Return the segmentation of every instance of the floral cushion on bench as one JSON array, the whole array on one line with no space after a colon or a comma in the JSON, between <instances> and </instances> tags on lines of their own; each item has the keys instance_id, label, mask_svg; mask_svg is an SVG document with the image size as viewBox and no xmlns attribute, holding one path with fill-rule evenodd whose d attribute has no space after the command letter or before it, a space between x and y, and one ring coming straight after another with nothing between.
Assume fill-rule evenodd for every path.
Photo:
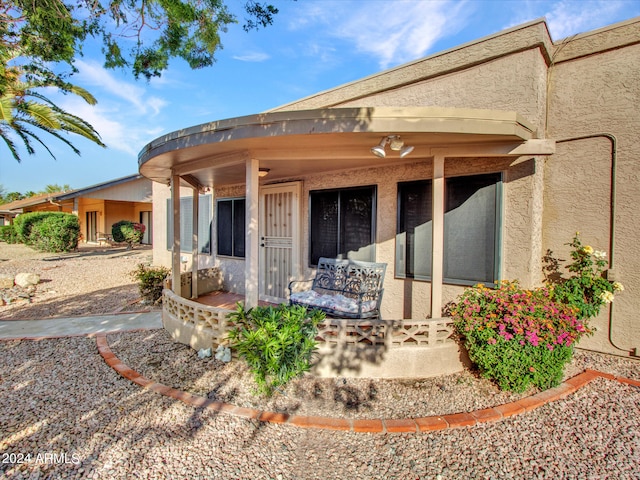
<instances>
[{"instance_id":1,"label":"floral cushion on bench","mask_svg":"<svg viewBox=\"0 0 640 480\"><path fill-rule=\"evenodd\" d=\"M320 294L313 290L292 293L290 299L293 302L323 309L353 314L358 314L358 300L339 294L334 295L328 294ZM371 300L362 302L362 312L364 313L372 311L376 309L377 303L375 300Z\"/></svg>"}]
</instances>

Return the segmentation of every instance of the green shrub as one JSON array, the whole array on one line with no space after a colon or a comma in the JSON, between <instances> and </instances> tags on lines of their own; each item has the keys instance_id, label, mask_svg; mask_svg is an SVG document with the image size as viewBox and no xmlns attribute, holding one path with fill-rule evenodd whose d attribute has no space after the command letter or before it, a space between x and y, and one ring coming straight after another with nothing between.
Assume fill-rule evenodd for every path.
<instances>
[{"instance_id":1,"label":"green shrub","mask_svg":"<svg viewBox=\"0 0 640 480\"><path fill-rule=\"evenodd\" d=\"M257 307L245 311L242 305L238 304L237 310L228 316L235 326L228 332L231 345L247 363L254 376L258 388L258 392L270 396L275 388L287 383L310 369L311 359L316 347L317 324L325 318L323 311L315 310L308 312L305 307L297 305L292 306L282 305L275 307Z\"/></svg>"},{"instance_id":2,"label":"green shrub","mask_svg":"<svg viewBox=\"0 0 640 480\"><path fill-rule=\"evenodd\" d=\"M10 244L14 244L18 242L18 238L15 229L13 225L5 225L0 227L0 240Z\"/></svg>"},{"instance_id":3,"label":"green shrub","mask_svg":"<svg viewBox=\"0 0 640 480\"><path fill-rule=\"evenodd\" d=\"M135 244L140 244L142 240L145 230L145 226L142 224L133 222L126 220L122 220L112 225L112 237L115 242L126 242L131 247Z\"/></svg>"},{"instance_id":4,"label":"green shrub","mask_svg":"<svg viewBox=\"0 0 640 480\"><path fill-rule=\"evenodd\" d=\"M61 212L28 212L17 216L14 220L14 226L19 242L29 245L33 245L33 240L31 237L31 231L34 225L38 223L48 216L55 215Z\"/></svg>"},{"instance_id":5,"label":"green shrub","mask_svg":"<svg viewBox=\"0 0 640 480\"><path fill-rule=\"evenodd\" d=\"M170 270L164 267L152 267L139 264L136 270L130 273L139 283L139 292L144 301L153 305L157 304L161 301L164 282L170 272Z\"/></svg>"},{"instance_id":6,"label":"green shrub","mask_svg":"<svg viewBox=\"0 0 640 480\"><path fill-rule=\"evenodd\" d=\"M554 301L567 304L576 309L578 318L585 320L597 316L603 305L610 303L614 300L614 292L624 291L623 285L617 282L611 282L604 277L603 273L607 265L606 252L594 250L590 245L583 246L577 232L572 242L567 245L572 246L571 256L574 261L565 268L574 275L568 278L564 278L559 270L560 261L552 257L552 252L548 251L545 257L547 277L547 281L552 287Z\"/></svg>"},{"instance_id":7,"label":"green shrub","mask_svg":"<svg viewBox=\"0 0 640 480\"><path fill-rule=\"evenodd\" d=\"M450 313L468 351L470 359L478 366L483 376L495 380L501 389L521 393L533 385L543 390L557 385L561 382L564 365L571 359L574 345L584 334L590 334L589 329L576 318L576 310L569 305L553 302L550 291L545 288L527 290L520 288L517 282L503 281L495 290L480 285L465 290L458 302L450 308Z\"/></svg>"},{"instance_id":8,"label":"green shrub","mask_svg":"<svg viewBox=\"0 0 640 480\"><path fill-rule=\"evenodd\" d=\"M60 212L49 212L50 214L40 219L40 221L33 223L30 234L30 243L37 249L49 252L68 252L77 248L80 234L80 227L78 217L74 215Z\"/></svg>"}]
</instances>

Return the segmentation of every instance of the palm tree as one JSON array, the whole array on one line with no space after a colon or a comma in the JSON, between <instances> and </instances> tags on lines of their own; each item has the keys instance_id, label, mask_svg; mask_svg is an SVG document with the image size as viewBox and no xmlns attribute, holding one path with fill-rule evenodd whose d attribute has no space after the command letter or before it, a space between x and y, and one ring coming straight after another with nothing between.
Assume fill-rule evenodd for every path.
<instances>
[{"instance_id":1,"label":"palm tree","mask_svg":"<svg viewBox=\"0 0 640 480\"><path fill-rule=\"evenodd\" d=\"M44 187L46 188L39 193L54 193L71 191L72 189L69 184L65 184L61 186L57 184L49 184Z\"/></svg>"},{"instance_id":2,"label":"palm tree","mask_svg":"<svg viewBox=\"0 0 640 480\"><path fill-rule=\"evenodd\" d=\"M22 161L14 140L17 136L23 143L29 154L34 154L33 140L42 145L55 160L55 156L40 137L34 132L34 128L49 133L66 144L79 156L80 152L62 133L71 133L80 135L104 147L99 135L88 122L62 109L37 90L46 87L56 87L64 92L78 95L91 105L96 105L96 99L86 90L70 83L45 68L38 68L31 65L29 69L11 63L19 57L15 49L2 48L0 52L0 135L16 160Z\"/></svg>"}]
</instances>

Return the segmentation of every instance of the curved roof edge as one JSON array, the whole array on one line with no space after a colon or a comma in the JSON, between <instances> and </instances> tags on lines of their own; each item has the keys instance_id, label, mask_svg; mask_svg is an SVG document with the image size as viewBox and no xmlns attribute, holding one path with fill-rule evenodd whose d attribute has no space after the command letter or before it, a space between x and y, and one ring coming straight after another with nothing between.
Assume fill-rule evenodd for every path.
<instances>
[{"instance_id":1,"label":"curved roof edge","mask_svg":"<svg viewBox=\"0 0 640 480\"><path fill-rule=\"evenodd\" d=\"M507 111L429 107L360 107L356 108L337 108L264 113L227 119L199 125L176 131L160 137L147 144L139 153L138 162L140 167L159 155L209 144L218 145L228 142L237 142L238 148L246 149L241 140L261 140L265 142L276 136L313 135L327 133L385 133L391 131L399 133L444 133L511 136L525 141L533 137L533 127L516 112Z\"/></svg>"}]
</instances>

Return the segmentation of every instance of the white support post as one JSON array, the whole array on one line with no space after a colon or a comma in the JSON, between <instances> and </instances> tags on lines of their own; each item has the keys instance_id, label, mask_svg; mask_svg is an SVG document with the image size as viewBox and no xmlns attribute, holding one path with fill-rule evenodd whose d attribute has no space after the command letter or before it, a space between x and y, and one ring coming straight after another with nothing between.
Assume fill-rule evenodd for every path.
<instances>
[{"instance_id":1,"label":"white support post","mask_svg":"<svg viewBox=\"0 0 640 480\"><path fill-rule=\"evenodd\" d=\"M442 314L442 296L443 274L444 240L444 156L440 154L435 154L433 164L432 209L432 264L431 269L432 273L431 277L431 318L441 318Z\"/></svg>"},{"instance_id":2,"label":"white support post","mask_svg":"<svg viewBox=\"0 0 640 480\"><path fill-rule=\"evenodd\" d=\"M181 287L180 270L181 266L180 255L181 251L180 240L180 177L177 175L171 175L171 187L172 211L173 229L172 252L172 291L181 297Z\"/></svg>"},{"instance_id":3,"label":"white support post","mask_svg":"<svg viewBox=\"0 0 640 480\"><path fill-rule=\"evenodd\" d=\"M246 162L246 193L245 232L246 236L245 251L245 309L252 308L258 305L259 291L259 233L258 229L259 201L259 161L256 159L248 159Z\"/></svg>"},{"instance_id":4,"label":"white support post","mask_svg":"<svg viewBox=\"0 0 640 480\"><path fill-rule=\"evenodd\" d=\"M192 212L192 231L193 235L192 242L193 240L192 264L191 299L198 299L198 277L199 255L198 243L199 231L199 193L198 188L194 187L193 189Z\"/></svg>"}]
</instances>

